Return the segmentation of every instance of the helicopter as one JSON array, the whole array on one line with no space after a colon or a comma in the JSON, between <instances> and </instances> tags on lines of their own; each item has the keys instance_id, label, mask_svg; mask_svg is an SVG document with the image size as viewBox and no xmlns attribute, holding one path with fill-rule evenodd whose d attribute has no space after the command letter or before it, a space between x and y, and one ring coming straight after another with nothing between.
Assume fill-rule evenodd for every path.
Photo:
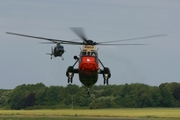
<instances>
[{"instance_id":1,"label":"helicopter","mask_svg":"<svg viewBox=\"0 0 180 120\"><path fill-rule=\"evenodd\" d=\"M142 37L127 39L111 41L99 42L94 42L93 40L87 39L82 28L78 27L74 27L70 29L83 41L81 42L70 41L64 40L52 39L48 38L32 36L28 35L21 34L9 32L5 32L8 34L9 34L26 37L35 38L50 41L51 43L55 43L57 44L54 49L52 47L51 49L51 53L46 53L50 55L52 60L52 56L56 56L55 57L59 56L61 57L64 52L64 48L61 44L80 45L82 45L82 48L80 52L79 56L74 55L75 62L73 65L68 67L66 71L66 75L68 79L67 83L73 83L73 80L74 74L78 74L80 82L87 88L87 92L88 96L90 93L90 89L98 80L98 75L101 74L102 74L104 81L102 82L106 85L110 84L109 83L109 78L111 77L111 73L109 67L104 66L104 65L98 56L98 50L96 49L96 45L106 45L104 46L111 45L147 45L145 44L111 44L114 42L120 42L125 41L142 39L149 38L165 36L167 35L163 34L155 35ZM79 63L78 68L74 68L75 66L79 61ZM102 67L101 69L99 65L99 63Z\"/></svg>"},{"instance_id":2,"label":"helicopter","mask_svg":"<svg viewBox=\"0 0 180 120\"><path fill-rule=\"evenodd\" d=\"M20 34L16 33L6 32L6 34L10 34L20 36L34 38L46 40L51 42L40 42L43 44L50 44L54 43L57 45L53 47L55 48L51 47L51 53L47 53L45 54L52 56L50 57L52 60L53 55L55 57L61 57L63 61L64 59L62 55L64 54L65 50L64 51L64 46L61 45L61 43L65 41L61 40L62 41L57 40L57 41L52 39L46 38L38 37L27 35Z\"/></svg>"},{"instance_id":3,"label":"helicopter","mask_svg":"<svg viewBox=\"0 0 180 120\"><path fill-rule=\"evenodd\" d=\"M45 54L52 56L50 58L51 60L53 56L56 57L61 57L63 61L64 59L62 55L65 51L64 49L64 45L63 47L60 43L57 42L56 46L54 47L55 48L51 47L51 53L47 53Z\"/></svg>"}]
</instances>

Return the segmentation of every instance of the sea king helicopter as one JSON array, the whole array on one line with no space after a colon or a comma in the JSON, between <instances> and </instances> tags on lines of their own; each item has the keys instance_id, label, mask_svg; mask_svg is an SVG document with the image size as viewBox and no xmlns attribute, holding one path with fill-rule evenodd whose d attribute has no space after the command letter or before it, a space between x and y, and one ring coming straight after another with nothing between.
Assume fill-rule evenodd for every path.
<instances>
[{"instance_id":1,"label":"sea king helicopter","mask_svg":"<svg viewBox=\"0 0 180 120\"><path fill-rule=\"evenodd\" d=\"M90 91L89 89L97 82L98 78L98 74L102 74L104 80L103 83L105 84L109 84L109 78L111 77L111 73L109 68L104 66L100 59L98 57L98 53L96 47L96 45L141 45L146 45L144 44L111 44L114 42L120 42L125 41L142 39L149 38L164 36L166 35L162 34L156 35L142 37L136 38L127 39L111 41L99 42L95 42L92 40L87 39L82 28L76 27L71 28L71 29L82 41L83 42L71 41L55 39L40 37L33 36L15 33L9 32L5 32L8 34L10 34L20 36L33 38L45 40L52 42L50 43L54 43L57 45L53 48L51 48L51 53L46 53L50 55L52 60L52 56L57 57L62 57L63 60L63 58L62 56L65 51L63 46L61 44L80 45L82 45L82 48L80 52L79 56L74 56L75 62L73 65L68 67L66 73L67 78L68 76L68 83L72 83L73 81L74 74L79 74L79 79L82 84L87 87L87 91L88 95ZM74 68L75 66L79 61L79 63L78 68ZM102 68L99 67L99 63L101 64ZM50 42L45 42L48 43Z\"/></svg>"}]
</instances>

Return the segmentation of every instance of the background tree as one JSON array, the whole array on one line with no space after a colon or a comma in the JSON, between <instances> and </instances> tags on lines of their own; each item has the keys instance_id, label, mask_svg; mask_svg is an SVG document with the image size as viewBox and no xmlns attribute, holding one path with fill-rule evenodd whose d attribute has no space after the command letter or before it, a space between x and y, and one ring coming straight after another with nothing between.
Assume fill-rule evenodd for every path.
<instances>
[{"instance_id":1,"label":"background tree","mask_svg":"<svg viewBox=\"0 0 180 120\"><path fill-rule=\"evenodd\" d=\"M161 106L164 107L175 107L176 103L175 104L175 100L173 96L173 85L175 84L170 83L172 84L166 83L162 83L159 87L161 95L163 99L161 101Z\"/></svg>"},{"instance_id":2,"label":"background tree","mask_svg":"<svg viewBox=\"0 0 180 120\"><path fill-rule=\"evenodd\" d=\"M74 109L81 108L99 109L100 108L127 108L125 107L134 108L157 107L180 107L180 83L173 82L171 83L163 83L158 86L150 86L145 84L137 83L128 84L120 85L105 85L107 86L101 85L97 86L97 85L93 86L90 90L91 95L87 95L87 89L83 86L79 86L72 84L67 85L66 87L60 86L54 86L46 87L43 83L31 84L23 84L18 86L12 90L0 90L0 107L7 108L8 105L10 109L38 109L43 108L49 109L72 108Z\"/></svg>"},{"instance_id":3,"label":"background tree","mask_svg":"<svg viewBox=\"0 0 180 120\"><path fill-rule=\"evenodd\" d=\"M6 90L0 89L0 107L3 107L7 105L8 104L8 100L11 92L11 90Z\"/></svg>"}]
</instances>

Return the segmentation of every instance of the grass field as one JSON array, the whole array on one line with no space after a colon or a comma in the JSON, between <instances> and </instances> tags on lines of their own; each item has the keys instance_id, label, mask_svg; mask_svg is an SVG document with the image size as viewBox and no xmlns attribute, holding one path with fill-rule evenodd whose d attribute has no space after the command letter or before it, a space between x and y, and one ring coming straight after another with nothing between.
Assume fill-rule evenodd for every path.
<instances>
[{"instance_id":1,"label":"grass field","mask_svg":"<svg viewBox=\"0 0 180 120\"><path fill-rule=\"evenodd\" d=\"M72 120L70 119L77 120L86 120L95 119L97 120L102 119L100 120L107 119L112 119L110 120L122 118L127 120L128 119L148 120L180 120L180 108L152 108L132 109L128 109L124 108L126 109L106 109L88 110L90 109L82 110L0 110L0 120L45 120L51 120L49 119L58 120Z\"/></svg>"}]
</instances>

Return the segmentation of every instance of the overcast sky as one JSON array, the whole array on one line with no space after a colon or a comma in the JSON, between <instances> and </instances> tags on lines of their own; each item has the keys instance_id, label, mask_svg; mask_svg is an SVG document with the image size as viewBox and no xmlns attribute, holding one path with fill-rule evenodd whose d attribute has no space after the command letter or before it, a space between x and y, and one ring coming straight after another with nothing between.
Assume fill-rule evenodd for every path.
<instances>
[{"instance_id":1,"label":"overcast sky","mask_svg":"<svg viewBox=\"0 0 180 120\"><path fill-rule=\"evenodd\" d=\"M61 58L57 58L50 60L50 56L46 55L54 44L38 44L43 41L40 40L5 34L5 32L12 32L43 37L70 40L75 40L80 39L68 28L73 27L83 27L88 38L97 42L104 41L118 40L160 34L167 34L168 36L132 41L126 41L120 43L135 43L148 44L150 45L138 46L97 46L98 50L99 56L104 65L109 67L112 75L109 81L110 84L141 83L156 86L166 82L180 82L180 12L180 0L91 0L87 1L81 0L74 0L72 1L64 0L0 0L0 53L1 57L0 62L0 89L12 89L21 84L34 84L42 82L47 86L55 85L60 86L64 86L68 85L66 75L65 75L67 67L74 64L75 60L73 58L74 55L79 55L80 50L80 46L64 45L66 51L64 55L64 62ZM77 74L73 80L76 85L81 85ZM103 80L102 75L99 75L99 79L96 85L103 85Z\"/></svg>"}]
</instances>

